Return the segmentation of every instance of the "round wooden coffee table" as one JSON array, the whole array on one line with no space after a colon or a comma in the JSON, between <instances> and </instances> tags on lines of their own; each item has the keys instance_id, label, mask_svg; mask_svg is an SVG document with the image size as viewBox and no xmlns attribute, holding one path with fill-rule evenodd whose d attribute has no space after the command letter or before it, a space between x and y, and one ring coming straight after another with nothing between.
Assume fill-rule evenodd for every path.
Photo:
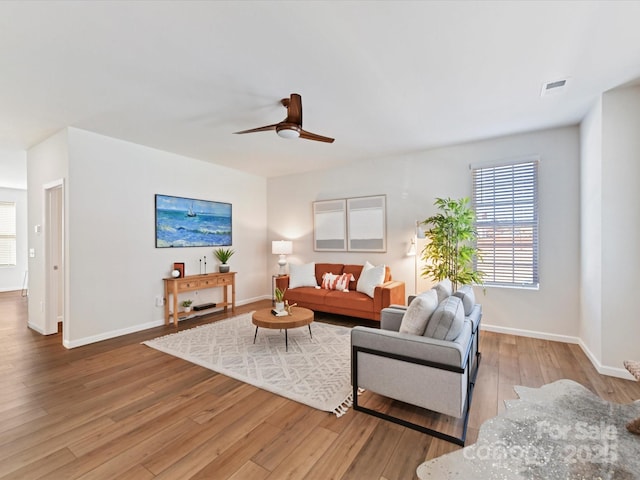
<instances>
[{"instance_id":1,"label":"round wooden coffee table","mask_svg":"<svg viewBox=\"0 0 640 480\"><path fill-rule=\"evenodd\" d=\"M285 329L285 343L286 351L288 351L288 338L287 329L308 326L311 339L312 338L311 325L314 319L314 311L301 307L291 307L291 315L283 316L276 316L272 314L272 309L261 309L254 312L252 316L252 322L256 327L254 338L254 345L256 339L259 327L273 329Z\"/></svg>"}]
</instances>

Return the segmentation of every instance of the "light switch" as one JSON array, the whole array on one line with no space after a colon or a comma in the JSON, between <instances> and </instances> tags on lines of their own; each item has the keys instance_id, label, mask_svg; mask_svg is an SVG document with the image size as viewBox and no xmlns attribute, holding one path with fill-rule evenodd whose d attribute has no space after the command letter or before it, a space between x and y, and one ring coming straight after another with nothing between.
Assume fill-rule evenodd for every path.
<instances>
[{"instance_id":1,"label":"light switch","mask_svg":"<svg viewBox=\"0 0 640 480\"><path fill-rule=\"evenodd\" d=\"M29 257L31 258L35 258L36 254L35 256L35 250L34 248L30 248L29 251Z\"/></svg>"},{"instance_id":2,"label":"light switch","mask_svg":"<svg viewBox=\"0 0 640 480\"><path fill-rule=\"evenodd\" d=\"M41 225L35 225L34 228L34 230L36 234L40 234L42 230L42 229Z\"/></svg>"}]
</instances>

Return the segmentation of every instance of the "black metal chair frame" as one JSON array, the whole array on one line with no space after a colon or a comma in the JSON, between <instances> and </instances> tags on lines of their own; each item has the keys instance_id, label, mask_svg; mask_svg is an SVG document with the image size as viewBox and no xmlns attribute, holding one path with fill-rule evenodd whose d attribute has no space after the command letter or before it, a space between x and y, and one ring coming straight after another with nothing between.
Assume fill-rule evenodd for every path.
<instances>
[{"instance_id":1,"label":"black metal chair frame","mask_svg":"<svg viewBox=\"0 0 640 480\"><path fill-rule=\"evenodd\" d=\"M354 409L415 430L464 447L466 438L470 409L473 392L481 358L481 354L479 350L479 338L480 330L479 323L470 341L465 356L464 367L456 367L444 364L391 353L363 347L352 346L353 409ZM358 405L358 379L357 375L358 353L361 352L435 368L462 374L469 368L474 366L472 361L470 366L471 348L475 341L476 347L476 357L475 368L467 376L467 394L464 409L462 435L458 437L436 430L375 410Z\"/></svg>"}]
</instances>

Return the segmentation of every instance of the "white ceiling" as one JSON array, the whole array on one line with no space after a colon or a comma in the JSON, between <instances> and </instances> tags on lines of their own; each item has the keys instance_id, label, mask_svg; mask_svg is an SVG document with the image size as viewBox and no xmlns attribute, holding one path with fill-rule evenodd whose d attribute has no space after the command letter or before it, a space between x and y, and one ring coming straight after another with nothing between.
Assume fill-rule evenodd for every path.
<instances>
[{"instance_id":1,"label":"white ceiling","mask_svg":"<svg viewBox=\"0 0 640 480\"><path fill-rule=\"evenodd\" d=\"M455 143L530 130L578 123L599 93L640 78L640 2L520 1L507 2L365 1L278 2L262 1L199 1L25 2L1 1L0 6L0 149L26 149L68 125L269 177L324 168L368 158L381 158ZM294 92L302 94L305 130L336 138L333 144L280 138L273 132L233 135L237 131L283 121L286 111L278 101ZM542 83L570 76L569 86L564 93L540 98Z\"/></svg>"}]
</instances>

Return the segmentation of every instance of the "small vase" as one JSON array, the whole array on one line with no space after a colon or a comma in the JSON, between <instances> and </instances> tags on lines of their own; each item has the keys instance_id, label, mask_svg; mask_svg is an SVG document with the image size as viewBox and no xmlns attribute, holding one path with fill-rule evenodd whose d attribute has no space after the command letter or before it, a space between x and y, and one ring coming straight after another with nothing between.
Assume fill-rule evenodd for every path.
<instances>
[{"instance_id":1,"label":"small vase","mask_svg":"<svg viewBox=\"0 0 640 480\"><path fill-rule=\"evenodd\" d=\"M279 312L283 311L284 309L284 302L275 302L275 310Z\"/></svg>"},{"instance_id":2,"label":"small vase","mask_svg":"<svg viewBox=\"0 0 640 480\"><path fill-rule=\"evenodd\" d=\"M192 307L185 307L184 309L185 313L189 313L191 311Z\"/></svg>"},{"instance_id":3,"label":"small vase","mask_svg":"<svg viewBox=\"0 0 640 480\"><path fill-rule=\"evenodd\" d=\"M230 266L227 264L220 264L219 267L219 272L222 273L228 273L230 269Z\"/></svg>"}]
</instances>

